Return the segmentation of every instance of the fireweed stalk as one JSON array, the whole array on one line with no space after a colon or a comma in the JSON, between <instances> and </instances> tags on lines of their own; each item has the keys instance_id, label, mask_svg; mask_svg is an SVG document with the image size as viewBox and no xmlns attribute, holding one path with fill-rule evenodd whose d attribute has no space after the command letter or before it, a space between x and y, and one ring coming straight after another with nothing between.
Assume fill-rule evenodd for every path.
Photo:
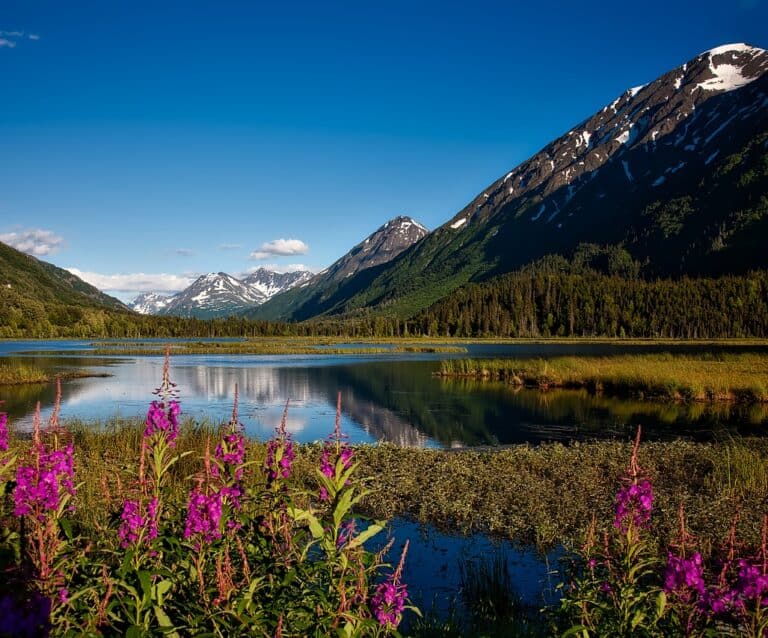
<instances>
[{"instance_id":1,"label":"fireweed stalk","mask_svg":"<svg viewBox=\"0 0 768 638\"><path fill-rule=\"evenodd\" d=\"M386 579L376 587L375 592L371 599L370 607L374 616L381 626L388 630L396 630L402 619L402 615L408 599L407 588L406 584L401 582L402 572L410 541L406 541L396 570Z\"/></svg>"},{"instance_id":2,"label":"fireweed stalk","mask_svg":"<svg viewBox=\"0 0 768 638\"><path fill-rule=\"evenodd\" d=\"M561 602L559 613L565 622L566 634L585 636L610 636L660 635L659 625L666 611L666 596L657 583L657 571L661 564L643 533L650 525L653 497L651 482L639 467L638 458L641 432L639 427L627 470L616 496L613 534L604 533L602 550L596 550L594 522L591 527L585 548L573 557L571 572L572 577Z\"/></svg>"},{"instance_id":3,"label":"fireweed stalk","mask_svg":"<svg viewBox=\"0 0 768 638\"><path fill-rule=\"evenodd\" d=\"M57 379L57 393L54 409L47 429L41 433L40 422L40 402L37 403L34 420L33 441L28 457L16 469L16 484L13 493L13 511L15 516L21 519L22 537L26 542L22 546L22 572L31 573L29 582L32 586L26 601L36 600L41 595L48 598L50 602L48 608L54 615L68 602L69 596L65 581L73 575L63 569L67 553L67 542L60 532L60 523L74 508L70 501L76 494L73 445L67 432L59 426L58 420L61 398L61 385Z\"/></svg>"},{"instance_id":4,"label":"fireweed stalk","mask_svg":"<svg viewBox=\"0 0 768 638\"><path fill-rule=\"evenodd\" d=\"M321 500L328 501L336 497L338 490L340 477L346 473L351 473L352 468L353 450L345 441L346 437L341 430L341 392L337 396L337 402L334 432L324 444L321 459L320 477L321 483L319 494ZM341 484L345 485L349 479L345 479Z\"/></svg>"},{"instance_id":5,"label":"fireweed stalk","mask_svg":"<svg viewBox=\"0 0 768 638\"><path fill-rule=\"evenodd\" d=\"M267 450L265 462L265 468L267 479L267 488L274 492L285 490L285 480L291 476L291 469L295 456L294 444L287 430L287 416L289 405L287 400L279 428L275 431L277 435L270 439L267 445Z\"/></svg>"},{"instance_id":6,"label":"fireweed stalk","mask_svg":"<svg viewBox=\"0 0 768 638\"><path fill-rule=\"evenodd\" d=\"M149 479L151 490L155 498L160 498L161 488L168 477L168 470L182 457L174 454L178 432L178 421L181 410L176 384L171 382L169 373L170 361L170 346L166 350L161 384L153 393L159 398L151 402L145 423L144 438L144 448L149 455L149 461L151 475ZM145 477L141 476L139 480L143 481Z\"/></svg>"},{"instance_id":7,"label":"fireweed stalk","mask_svg":"<svg viewBox=\"0 0 768 638\"><path fill-rule=\"evenodd\" d=\"M223 499L229 506L233 512L239 511L242 506L241 500L244 495L244 487L243 482L246 465L245 459L246 449L246 441L242 426L238 418L238 402L239 398L238 385L235 383L235 390L233 410L231 419L228 425L224 427L213 455L213 461L210 465L210 474L218 483L218 489Z\"/></svg>"},{"instance_id":8,"label":"fireweed stalk","mask_svg":"<svg viewBox=\"0 0 768 638\"><path fill-rule=\"evenodd\" d=\"M704 578L704 568L701 553L693 550L694 540L686 529L684 507L681 501L679 509L679 516L680 528L676 542L669 548L664 576L664 590L670 601L674 603L673 614L678 625L678 630L688 637L694 633L698 620L706 604L707 590Z\"/></svg>"}]
</instances>

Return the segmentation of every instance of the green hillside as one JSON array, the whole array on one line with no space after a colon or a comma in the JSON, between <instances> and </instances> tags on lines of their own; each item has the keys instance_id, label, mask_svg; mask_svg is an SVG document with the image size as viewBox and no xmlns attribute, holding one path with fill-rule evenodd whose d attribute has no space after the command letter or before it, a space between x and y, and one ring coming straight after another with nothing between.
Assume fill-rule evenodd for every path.
<instances>
[{"instance_id":1,"label":"green hillside","mask_svg":"<svg viewBox=\"0 0 768 638\"><path fill-rule=\"evenodd\" d=\"M53 333L56 326L72 326L76 335L80 332L75 326L80 325L84 334L88 334L95 322L103 322L105 317L113 312L128 313L127 309L120 301L105 294L67 271L32 257L0 242L0 337L29 336L48 336Z\"/></svg>"}]
</instances>

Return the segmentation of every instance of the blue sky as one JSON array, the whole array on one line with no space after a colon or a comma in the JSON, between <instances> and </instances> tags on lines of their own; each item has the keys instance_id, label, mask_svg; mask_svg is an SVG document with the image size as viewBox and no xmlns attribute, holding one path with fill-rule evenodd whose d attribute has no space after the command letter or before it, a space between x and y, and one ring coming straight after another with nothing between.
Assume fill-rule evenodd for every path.
<instances>
[{"instance_id":1,"label":"blue sky","mask_svg":"<svg viewBox=\"0 0 768 638\"><path fill-rule=\"evenodd\" d=\"M75 268L100 287L127 299L141 289L179 289L198 273L221 270L237 275L259 266L324 268L391 217L407 213L431 229L445 222L485 186L632 86L641 84L719 44L741 41L768 48L768 0L618 3L592 2L274 2L45 2L4 0L0 9L0 140L0 238L62 267Z\"/></svg>"}]
</instances>

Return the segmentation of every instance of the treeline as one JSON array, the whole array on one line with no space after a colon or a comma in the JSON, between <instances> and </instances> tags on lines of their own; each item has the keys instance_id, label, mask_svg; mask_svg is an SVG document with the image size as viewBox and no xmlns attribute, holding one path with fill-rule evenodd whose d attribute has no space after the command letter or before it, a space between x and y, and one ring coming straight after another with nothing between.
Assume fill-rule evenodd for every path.
<instances>
[{"instance_id":1,"label":"treeline","mask_svg":"<svg viewBox=\"0 0 768 638\"><path fill-rule=\"evenodd\" d=\"M680 338L768 337L768 271L755 271L743 276L646 280L638 277L604 273L557 258L548 258L540 263L484 283L467 285L412 318L389 317L363 311L354 316L289 323L233 317L209 320L191 318L146 316L99 307L36 302L28 298L14 295L8 289L0 290L0 338L187 338L299 336L338 337L554 337L558 336ZM622 263L622 270L632 272L631 264Z\"/></svg>"},{"instance_id":2,"label":"treeline","mask_svg":"<svg viewBox=\"0 0 768 638\"><path fill-rule=\"evenodd\" d=\"M542 267L528 269L479 284L470 284L418 315L419 330L425 334L458 337L527 337L580 336L685 338L768 337L768 271L755 271L742 276L645 280L605 274L589 269L556 271L551 262Z\"/></svg>"}]
</instances>

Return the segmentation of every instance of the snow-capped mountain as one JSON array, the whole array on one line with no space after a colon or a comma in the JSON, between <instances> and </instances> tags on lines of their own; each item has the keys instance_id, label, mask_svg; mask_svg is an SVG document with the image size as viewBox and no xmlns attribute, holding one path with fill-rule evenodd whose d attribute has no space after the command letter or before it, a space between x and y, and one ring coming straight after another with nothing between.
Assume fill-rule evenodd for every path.
<instances>
[{"instance_id":1,"label":"snow-capped mountain","mask_svg":"<svg viewBox=\"0 0 768 638\"><path fill-rule=\"evenodd\" d=\"M248 307L260 304L262 299L248 286L239 280L223 272L209 273L200 277L187 288L173 297L165 307L157 314L205 318L233 314Z\"/></svg>"},{"instance_id":2,"label":"snow-capped mountain","mask_svg":"<svg viewBox=\"0 0 768 638\"><path fill-rule=\"evenodd\" d=\"M648 276L717 275L768 267L768 170L768 53L762 49L741 43L714 47L648 83L626 90L597 112L497 179L451 219L383 266L356 272L310 305L285 304L273 317L303 319L313 316L350 313L373 307L391 314L411 315L465 284L509 272L549 254L573 255L582 242L623 248ZM274 309L282 294L261 309Z\"/></svg>"},{"instance_id":3,"label":"snow-capped mountain","mask_svg":"<svg viewBox=\"0 0 768 638\"><path fill-rule=\"evenodd\" d=\"M768 66L768 51L740 43L711 49L649 83L628 89L600 111L572 129L492 184L445 225L452 230L464 230L474 222L514 208L516 217L556 229L567 229L582 223L581 213L589 205L579 199L579 193L588 192L589 200L598 195L587 187L610 169L621 173L625 192L655 188L686 173L710 165L722 152L743 122L765 120L768 108L764 79Z\"/></svg>"},{"instance_id":4,"label":"snow-capped mountain","mask_svg":"<svg viewBox=\"0 0 768 638\"><path fill-rule=\"evenodd\" d=\"M261 304L274 295L309 279L313 274L308 271L296 271L285 273L279 273L261 268L241 280L223 272L209 273L200 277L186 289L172 296L168 296L153 292L143 293L134 299L129 305L131 309L142 314L170 315L189 317L208 318L232 315Z\"/></svg>"},{"instance_id":5,"label":"snow-capped mountain","mask_svg":"<svg viewBox=\"0 0 768 638\"><path fill-rule=\"evenodd\" d=\"M141 294L128 304L128 307L140 314L152 315L157 314L166 307L172 298L172 296L153 292L147 292Z\"/></svg>"},{"instance_id":6,"label":"snow-capped mountain","mask_svg":"<svg viewBox=\"0 0 768 638\"><path fill-rule=\"evenodd\" d=\"M339 281L365 269L389 262L403 251L421 239L429 233L428 229L410 217L404 216L399 216L387 222L326 269L317 274L312 281L312 286L325 282Z\"/></svg>"},{"instance_id":7,"label":"snow-capped mountain","mask_svg":"<svg viewBox=\"0 0 768 638\"><path fill-rule=\"evenodd\" d=\"M388 263L429 234L428 229L410 217L398 216L384 224L329 267L303 282L298 284L291 290L277 296L254 311L255 316L273 319L287 317L301 319L320 313L325 305L344 289L345 283L356 275L366 276Z\"/></svg>"},{"instance_id":8,"label":"snow-capped mountain","mask_svg":"<svg viewBox=\"0 0 768 638\"><path fill-rule=\"evenodd\" d=\"M294 287L303 283L312 277L313 273L309 271L303 270L281 273L275 272L261 267L241 280L243 283L249 286L251 290L262 296L262 303L279 293Z\"/></svg>"}]
</instances>

